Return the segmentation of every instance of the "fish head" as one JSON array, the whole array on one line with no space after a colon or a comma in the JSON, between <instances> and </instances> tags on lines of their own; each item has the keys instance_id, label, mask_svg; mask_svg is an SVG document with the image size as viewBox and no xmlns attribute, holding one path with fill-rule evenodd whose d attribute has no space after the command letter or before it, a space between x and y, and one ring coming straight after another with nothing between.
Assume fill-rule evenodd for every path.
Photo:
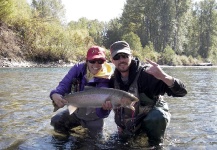
<instances>
[{"instance_id":1,"label":"fish head","mask_svg":"<svg viewBox=\"0 0 217 150\"><path fill-rule=\"evenodd\" d=\"M128 93L127 95L123 95L122 99L121 100L121 107L125 107L131 109L133 111L135 111L134 105L136 105L134 104L140 100L132 94Z\"/></svg>"}]
</instances>

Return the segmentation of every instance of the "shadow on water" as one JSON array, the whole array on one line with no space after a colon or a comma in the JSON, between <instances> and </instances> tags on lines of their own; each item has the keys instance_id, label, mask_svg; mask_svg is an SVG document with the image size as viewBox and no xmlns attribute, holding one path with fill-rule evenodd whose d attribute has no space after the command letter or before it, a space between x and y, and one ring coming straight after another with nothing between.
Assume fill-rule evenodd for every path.
<instances>
[{"instance_id":1,"label":"shadow on water","mask_svg":"<svg viewBox=\"0 0 217 150\"><path fill-rule=\"evenodd\" d=\"M9 147L7 147L7 150L19 149L20 150L38 150L57 149L72 150L70 149L83 150L107 150L128 149L148 149L147 144L147 138L145 135L141 135L125 140L119 138L116 130L116 126L112 123L113 121L113 111L109 117L105 119L105 124L104 129L102 134L97 136L97 138L89 137L88 134L87 130L81 127L79 127L72 129L71 134L68 136L56 133L51 128L46 131L47 133L42 136L36 135L35 137L33 136L27 140L21 142L16 144L13 144Z\"/></svg>"},{"instance_id":2,"label":"shadow on water","mask_svg":"<svg viewBox=\"0 0 217 150\"><path fill-rule=\"evenodd\" d=\"M117 134L113 134L108 138L104 139L106 138L95 139L88 137L82 137L72 136L66 137L54 135L47 135L43 137L34 138L22 143L19 144L21 145L14 145L8 149L30 150L35 150L60 149L65 149L88 150L107 150L128 149L149 149L144 141L147 141L146 137L143 137L144 139L141 138L143 144L137 142L139 141L138 136L136 139L124 140L119 139Z\"/></svg>"}]
</instances>

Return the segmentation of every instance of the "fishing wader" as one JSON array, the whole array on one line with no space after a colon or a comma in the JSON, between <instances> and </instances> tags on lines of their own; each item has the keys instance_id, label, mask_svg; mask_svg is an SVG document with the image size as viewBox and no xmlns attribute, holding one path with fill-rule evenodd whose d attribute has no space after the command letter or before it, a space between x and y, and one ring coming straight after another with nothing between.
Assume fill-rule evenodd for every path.
<instances>
[{"instance_id":1,"label":"fishing wader","mask_svg":"<svg viewBox=\"0 0 217 150\"><path fill-rule=\"evenodd\" d=\"M119 108L114 110L115 112L115 121L118 126L118 130L119 128L121 132L119 135L122 137L129 137L137 134L140 132L144 132L147 134L148 140L150 146L155 146L161 144L163 141L164 135L166 128L170 121L170 114L168 111L168 107L167 103L162 99L164 98L161 97L155 100L153 100L146 96L145 93L138 93L138 87L137 80L142 69L141 67L136 77L133 82L130 86L128 92L133 94L137 97L139 98L139 102L138 102L134 105L135 107L135 112L127 108ZM116 89L120 89L120 88L116 80L115 81L114 85Z\"/></svg>"}]
</instances>

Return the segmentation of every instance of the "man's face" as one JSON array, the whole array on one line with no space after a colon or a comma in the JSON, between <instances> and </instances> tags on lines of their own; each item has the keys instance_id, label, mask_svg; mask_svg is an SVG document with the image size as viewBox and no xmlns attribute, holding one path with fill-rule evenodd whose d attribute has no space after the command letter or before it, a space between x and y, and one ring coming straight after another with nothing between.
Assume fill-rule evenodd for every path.
<instances>
[{"instance_id":1,"label":"man's face","mask_svg":"<svg viewBox=\"0 0 217 150\"><path fill-rule=\"evenodd\" d=\"M117 54L112 58L111 59L112 62L115 66L120 72L127 72L129 71L129 67L132 59L132 56L128 54L124 53L119 53Z\"/></svg>"}]
</instances>

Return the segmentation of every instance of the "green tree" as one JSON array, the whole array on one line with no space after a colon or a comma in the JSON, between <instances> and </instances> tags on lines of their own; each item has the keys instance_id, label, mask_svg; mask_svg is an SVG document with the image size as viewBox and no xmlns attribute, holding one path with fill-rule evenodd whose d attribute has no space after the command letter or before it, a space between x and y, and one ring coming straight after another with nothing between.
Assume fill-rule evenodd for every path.
<instances>
[{"instance_id":1,"label":"green tree","mask_svg":"<svg viewBox=\"0 0 217 150\"><path fill-rule=\"evenodd\" d=\"M10 16L14 8L13 1L14 0L0 0L0 21L3 21Z\"/></svg>"},{"instance_id":2,"label":"green tree","mask_svg":"<svg viewBox=\"0 0 217 150\"><path fill-rule=\"evenodd\" d=\"M201 1L199 5L200 7L197 14L198 14L199 36L199 40L200 44L198 52L201 57L204 58L208 58L211 50L212 45L214 44L213 41L213 36L216 32L217 26L216 22L217 16L217 10L216 12L217 5L215 1L216 0L203 0L205 1Z\"/></svg>"},{"instance_id":3,"label":"green tree","mask_svg":"<svg viewBox=\"0 0 217 150\"><path fill-rule=\"evenodd\" d=\"M184 54L188 56L198 57L199 54L198 53L199 46L200 44L198 36L199 34L199 30L198 19L197 12L199 8L199 6L194 4L193 8L191 8L191 11L189 15L191 18L189 19L189 23L190 23L187 30L188 31L187 34L187 41L184 46L185 46Z\"/></svg>"},{"instance_id":4,"label":"green tree","mask_svg":"<svg viewBox=\"0 0 217 150\"><path fill-rule=\"evenodd\" d=\"M122 39L128 42L132 50L139 51L143 50L142 49L142 47L139 36L136 34L132 32L129 33L122 36Z\"/></svg>"},{"instance_id":5,"label":"green tree","mask_svg":"<svg viewBox=\"0 0 217 150\"><path fill-rule=\"evenodd\" d=\"M166 0L168 1L163 0L159 1L160 0L127 0L121 18L122 27L121 29L123 34L128 34L126 33L133 32L139 36L143 47L151 41L154 45L156 52L162 52L165 47L169 45L177 52L175 53L181 54L184 50L184 43L185 45L187 40L186 38L188 26L187 27L186 19L189 14L190 0Z\"/></svg>"},{"instance_id":6,"label":"green tree","mask_svg":"<svg viewBox=\"0 0 217 150\"><path fill-rule=\"evenodd\" d=\"M106 26L105 29L105 33L103 37L103 44L108 50L110 46L110 45L115 42L121 40L122 33L120 29L122 25L120 22L120 20L116 18L117 19L113 19L110 21L109 22Z\"/></svg>"},{"instance_id":7,"label":"green tree","mask_svg":"<svg viewBox=\"0 0 217 150\"><path fill-rule=\"evenodd\" d=\"M123 11L122 15L120 19L120 22L122 25L120 29L122 33L122 35L127 34L131 32L132 32L138 35L140 38L142 46L146 45L147 44L149 39L148 38L149 36L146 31L147 27L144 20L145 19L144 10L144 1L136 0L127 0L125 5Z\"/></svg>"},{"instance_id":8,"label":"green tree","mask_svg":"<svg viewBox=\"0 0 217 150\"><path fill-rule=\"evenodd\" d=\"M75 21L73 21L69 22L68 27L69 25L70 29L75 30L81 29L83 30L87 30L89 34L89 36L93 38L94 42L98 45L103 45L103 38L105 34L106 30L105 32L105 23L101 22L100 22L97 20L88 20L87 18L83 17L84 18L80 18L77 22Z\"/></svg>"},{"instance_id":9,"label":"green tree","mask_svg":"<svg viewBox=\"0 0 217 150\"><path fill-rule=\"evenodd\" d=\"M63 5L61 0L32 0L32 5L31 3L33 10L34 14L39 17L42 18L49 20L53 20L61 22L62 21L65 19L65 12L64 5Z\"/></svg>"},{"instance_id":10,"label":"green tree","mask_svg":"<svg viewBox=\"0 0 217 150\"><path fill-rule=\"evenodd\" d=\"M161 63L164 64L173 65L173 62L175 57L175 53L172 48L168 45L167 45L163 52L161 54Z\"/></svg>"},{"instance_id":11,"label":"green tree","mask_svg":"<svg viewBox=\"0 0 217 150\"><path fill-rule=\"evenodd\" d=\"M181 55L185 50L185 45L186 45L188 41L187 37L188 33L188 29L190 25L190 19L192 19L190 5L191 7L191 0L175 0L174 3L174 12L175 18L173 22L174 23L173 27L173 31L174 35L172 46L174 51L178 54Z\"/></svg>"},{"instance_id":12,"label":"green tree","mask_svg":"<svg viewBox=\"0 0 217 150\"><path fill-rule=\"evenodd\" d=\"M153 43L149 42L144 48L141 52L142 58L142 60L145 60L145 58L147 59L154 60L152 61L158 62L158 59L160 54L156 52L154 48Z\"/></svg>"}]
</instances>

